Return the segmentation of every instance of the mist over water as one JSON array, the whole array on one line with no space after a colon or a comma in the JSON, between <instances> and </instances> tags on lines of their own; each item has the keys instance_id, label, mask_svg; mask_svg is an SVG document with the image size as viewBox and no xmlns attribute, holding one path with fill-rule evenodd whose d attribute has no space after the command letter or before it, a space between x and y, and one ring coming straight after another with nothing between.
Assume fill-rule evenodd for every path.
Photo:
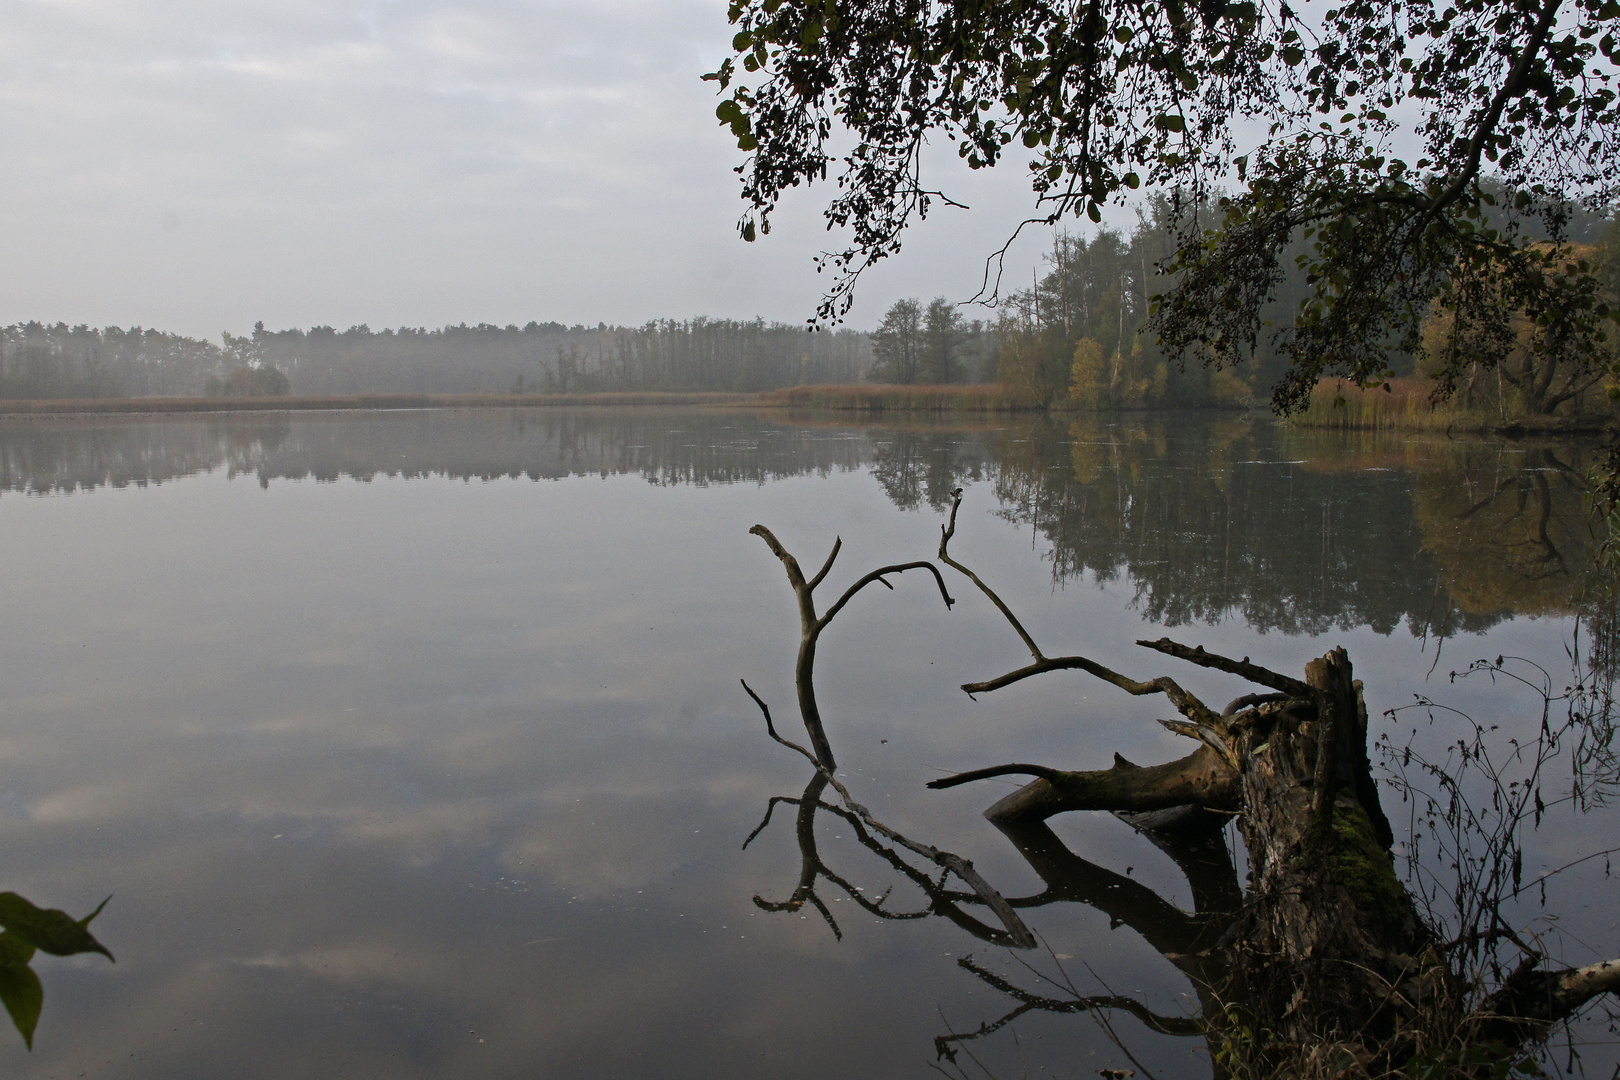
<instances>
[{"instance_id":1,"label":"mist over water","mask_svg":"<svg viewBox=\"0 0 1620 1080\"><path fill-rule=\"evenodd\" d=\"M538 410L206 418L0 421L0 519L10 565L1 585L7 677L0 685L0 825L9 889L78 915L114 893L95 930L119 963L94 957L38 962L46 1000L32 1053L8 1034L0 1066L19 1076L930 1076L937 1036L995 1022L1018 1003L959 965L962 956L1031 981L1008 952L929 912L929 899L829 814L816 821L819 857L847 883L916 918L878 919L847 891L824 889L827 912L765 910L792 894L804 866L788 806L743 850L772 796L799 796L806 766L771 740L737 680L746 677L794 738L791 673L798 621L781 566L747 529L760 521L811 567L842 536L837 589L875 565L932 557L953 487L967 488L953 553L994 584L1041 642L1146 677L1174 664L1131 643L1163 634L1290 672L1339 643L1349 649L1375 719L1421 692L1510 726L1533 718L1532 703L1447 673L1478 657L1518 653L1565 678L1567 645L1589 603L1579 452L1522 444L1324 437L1243 420L1159 416L1107 424L845 425L743 412ZM845 784L891 826L966 856L1008 897L1034 897L1050 884L979 814L1006 786L927 791L924 782L961 768L1031 759L1079 769L1170 759L1184 744L1153 723L1163 707L1063 674L969 701L956 686L1018 666L1021 646L996 613L957 579L948 613L930 581L908 575L859 597L822 639L818 687ZM1186 1013L1187 982L1155 948L1100 907L1070 899L1021 909L1047 947L1025 960L1092 993L1131 994L1161 1014ZM997 1075L1081 1075L1137 1065L1091 1018L1035 1011L971 1045ZM1188 909L1197 899L1173 862L1113 817L1069 814L1053 827L1074 854ZM1542 927L1576 964L1611 935L1613 885L1596 864L1549 884ZM1202 1041L1155 1033L1122 1012L1110 1021L1132 1056L1160 1075L1208 1075ZM1615 825L1605 810L1550 819L1536 838L1526 875L1557 865ZM1174 670L1209 701L1247 689L1220 675ZM1588 1074L1607 1075L1612 1047L1583 1050Z\"/></svg>"}]
</instances>

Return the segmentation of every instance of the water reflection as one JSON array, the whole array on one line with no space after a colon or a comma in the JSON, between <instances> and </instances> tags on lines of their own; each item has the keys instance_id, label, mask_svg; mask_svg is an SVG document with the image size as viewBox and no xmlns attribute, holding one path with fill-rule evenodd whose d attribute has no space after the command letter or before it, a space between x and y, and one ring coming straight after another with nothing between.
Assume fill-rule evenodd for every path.
<instances>
[{"instance_id":1,"label":"water reflection","mask_svg":"<svg viewBox=\"0 0 1620 1080\"><path fill-rule=\"evenodd\" d=\"M867 469L897 508L943 510L955 486L990 478L1007 518L1032 528L1049 542L1053 581L1130 582L1143 617L1171 626L1236 617L1262 631L1312 635L1360 626L1439 637L1482 630L1513 614L1570 614L1588 604L1591 541L1581 493L1594 448L1280 429L1264 418L1147 415L1120 420L1022 421L973 428L915 422L864 428L721 411L515 410L507 415L431 412L334 416L244 415L178 419L0 420L0 492L46 493L152 484L222 468L267 485L278 480L444 476L465 479L638 475L657 485L758 482Z\"/></svg>"},{"instance_id":2,"label":"water reflection","mask_svg":"<svg viewBox=\"0 0 1620 1080\"><path fill-rule=\"evenodd\" d=\"M1030 1011L1067 1014L1118 1009L1134 1017L1152 1032L1198 1039L1219 1026L1221 1004L1208 989L1219 984L1218 973L1208 970L1211 950L1242 904L1242 892L1223 831L1225 819L1210 814L1182 813L1136 824L1144 836L1173 861L1191 889L1194 910L1186 912L1129 876L1117 873L1075 855L1045 823L997 825L1046 886L1039 894L1008 899L1015 908L1036 908L1059 903L1082 903L1108 916L1110 929L1128 926L1189 980L1198 1001L1197 1012L1168 1016L1151 1010L1138 998L1118 993L1083 995L1056 957L1051 958L1057 974L1043 973L1032 963L1022 967L1050 988L1044 993L1030 990L968 955L957 964L1017 1004L999 1017L982 1022L972 1031L946 1033L935 1038L937 1056L955 1064L958 1047L993 1034Z\"/></svg>"},{"instance_id":3,"label":"water reflection","mask_svg":"<svg viewBox=\"0 0 1620 1080\"><path fill-rule=\"evenodd\" d=\"M1515 613L1573 613L1589 592L1590 542L1580 483L1594 450L1381 435L1367 436L1282 429L1251 420L1178 421L1169 417L1107 427L1076 424L1063 431L1047 426L1010 434L998 447L997 492L1009 517L1037 528L1051 543L1055 579L1129 580L1145 617L1171 626L1236 616L1259 630L1318 634L1365 625L1385 634L1404 624L1413 634L1442 636L1484 629Z\"/></svg>"},{"instance_id":4,"label":"water reflection","mask_svg":"<svg viewBox=\"0 0 1620 1080\"><path fill-rule=\"evenodd\" d=\"M786 670L791 622L779 569L745 530L768 519L824 552L834 531L887 555L924 556L949 489L966 481L1001 492L1004 520L983 520L986 561L1020 569L1051 621L1101 634L1145 618L1219 621L1205 641L1344 626L1437 633L1497 627L1480 649L1533 630L1501 625L1515 609L1549 616L1582 606L1580 503L1564 479L1585 457L1522 445L1319 438L1258 422L1142 418L1115 425L840 426L734 412L532 412L0 422L0 501L12 563L1 605L11 660L0 717L0 828L20 891L33 897L119 894L99 928L121 962L44 971L54 999L32 1057L13 1039L17 1075L76 1075L133 1049L147 1056L121 1075L485 1075L924 1074L931 1037L979 1052L1014 1026L1132 992L1164 1032L1182 1032L1183 946L1232 901L1235 880L1210 839L1159 867L1177 883L1144 879L1143 859L1095 841L1114 821L1002 836L982 826L978 795L955 802L922 788L942 767L1020 754L1084 758L1096 736L1064 689L1013 704L963 702L954 685L986 640L970 611L944 615L930 584L871 590L827 647L841 678L826 689L851 767L880 776L851 786L905 833L969 853L1043 936L1099 972L1078 994L995 963L1005 929L971 890L899 869L866 841L902 857L763 740L733 677ZM1368 683L1409 696L1431 661L1402 632L1385 641ZM1069 1073L1092 1047L1086 1021L1045 1037ZM777 815L740 858L736 849L776 793ZM1315 644L1273 639L1256 647L1315 656ZM837 1055L805 1053L838 1029Z\"/></svg>"}]
</instances>

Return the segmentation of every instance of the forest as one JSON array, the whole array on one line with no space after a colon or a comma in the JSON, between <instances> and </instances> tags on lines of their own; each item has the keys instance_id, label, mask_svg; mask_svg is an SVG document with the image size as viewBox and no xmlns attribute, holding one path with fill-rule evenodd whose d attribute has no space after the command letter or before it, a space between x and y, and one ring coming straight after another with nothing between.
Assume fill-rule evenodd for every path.
<instances>
[{"instance_id":1,"label":"forest","mask_svg":"<svg viewBox=\"0 0 1620 1080\"><path fill-rule=\"evenodd\" d=\"M639 327L565 325L555 322L500 326L488 324L372 330L368 327L267 330L261 321L245 336L224 332L219 343L148 329L26 322L0 328L0 399L384 393L671 391L762 391L799 384L857 382L871 363L867 334L844 330L825 334L789 324L701 318L655 321Z\"/></svg>"}]
</instances>

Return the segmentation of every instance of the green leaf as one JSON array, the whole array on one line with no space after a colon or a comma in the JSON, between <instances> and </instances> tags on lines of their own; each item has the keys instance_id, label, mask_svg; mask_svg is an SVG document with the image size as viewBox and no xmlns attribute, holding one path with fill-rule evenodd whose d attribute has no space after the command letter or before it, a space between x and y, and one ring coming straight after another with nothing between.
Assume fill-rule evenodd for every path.
<instances>
[{"instance_id":1,"label":"green leaf","mask_svg":"<svg viewBox=\"0 0 1620 1080\"><path fill-rule=\"evenodd\" d=\"M36 952L34 945L9 932L0 932L0 966L15 966L28 964Z\"/></svg>"},{"instance_id":2,"label":"green leaf","mask_svg":"<svg viewBox=\"0 0 1620 1080\"><path fill-rule=\"evenodd\" d=\"M716 109L716 117L724 124L731 124L742 115L738 103L733 99L729 98L720 102Z\"/></svg>"},{"instance_id":3,"label":"green leaf","mask_svg":"<svg viewBox=\"0 0 1620 1080\"><path fill-rule=\"evenodd\" d=\"M1162 114L1154 119L1154 123L1159 129L1168 132L1182 132L1185 125L1183 116L1177 114Z\"/></svg>"},{"instance_id":4,"label":"green leaf","mask_svg":"<svg viewBox=\"0 0 1620 1080\"><path fill-rule=\"evenodd\" d=\"M756 150L759 145L757 137L751 133L747 133L738 138L738 148L746 152Z\"/></svg>"},{"instance_id":5,"label":"green leaf","mask_svg":"<svg viewBox=\"0 0 1620 1080\"><path fill-rule=\"evenodd\" d=\"M748 31L744 30L736 34L733 41L733 47L736 52L743 52L752 47L754 40L753 35Z\"/></svg>"},{"instance_id":6,"label":"green leaf","mask_svg":"<svg viewBox=\"0 0 1620 1080\"><path fill-rule=\"evenodd\" d=\"M1114 30L1114 36L1117 42L1121 44L1128 44L1132 39L1134 35L1131 29L1121 25Z\"/></svg>"},{"instance_id":7,"label":"green leaf","mask_svg":"<svg viewBox=\"0 0 1620 1080\"><path fill-rule=\"evenodd\" d=\"M1133 171L1124 175L1122 182L1125 187L1134 190L1138 188L1140 184L1140 179L1137 173Z\"/></svg>"},{"instance_id":8,"label":"green leaf","mask_svg":"<svg viewBox=\"0 0 1620 1080\"><path fill-rule=\"evenodd\" d=\"M1289 67L1296 66L1304 60L1304 50L1296 45L1290 45L1283 48L1282 55L1284 61Z\"/></svg>"},{"instance_id":9,"label":"green leaf","mask_svg":"<svg viewBox=\"0 0 1620 1080\"><path fill-rule=\"evenodd\" d=\"M58 909L40 909L17 893L0 891L0 924L9 932L51 955L66 956L91 952L99 953L113 959L112 954L89 933L88 925L106 905L106 900L93 912L82 920L76 920Z\"/></svg>"},{"instance_id":10,"label":"green leaf","mask_svg":"<svg viewBox=\"0 0 1620 1080\"><path fill-rule=\"evenodd\" d=\"M43 1001L43 989L37 975L26 965L7 964L0 966L0 997L29 1050L32 1048L32 1038L41 1012Z\"/></svg>"}]
</instances>

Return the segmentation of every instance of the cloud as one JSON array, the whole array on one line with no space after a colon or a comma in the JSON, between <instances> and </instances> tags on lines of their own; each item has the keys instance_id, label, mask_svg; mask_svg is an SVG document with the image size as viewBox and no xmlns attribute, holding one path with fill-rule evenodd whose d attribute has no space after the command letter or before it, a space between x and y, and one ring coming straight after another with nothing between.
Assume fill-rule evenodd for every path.
<instances>
[{"instance_id":1,"label":"cloud","mask_svg":"<svg viewBox=\"0 0 1620 1080\"><path fill-rule=\"evenodd\" d=\"M213 4L181 0L132 5L86 0L14 4L0 30L0 129L5 135L8 188L0 223L8 258L0 274L0 320L35 318L150 325L210 336L264 319L271 325L392 325L471 321L625 321L694 313L800 319L812 309L819 285L808 258L825 243L816 193L789 200L769 242L746 246L735 240L737 151L712 119L713 88L699 79L727 50L730 33L721 2L678 0L584 4L397 0ZM897 294L973 291L979 256L999 245L1006 216L991 212L1004 188L1028 196L1018 171L965 182L982 212L919 233L919 257L876 277L867 299L873 311Z\"/></svg>"}]
</instances>

